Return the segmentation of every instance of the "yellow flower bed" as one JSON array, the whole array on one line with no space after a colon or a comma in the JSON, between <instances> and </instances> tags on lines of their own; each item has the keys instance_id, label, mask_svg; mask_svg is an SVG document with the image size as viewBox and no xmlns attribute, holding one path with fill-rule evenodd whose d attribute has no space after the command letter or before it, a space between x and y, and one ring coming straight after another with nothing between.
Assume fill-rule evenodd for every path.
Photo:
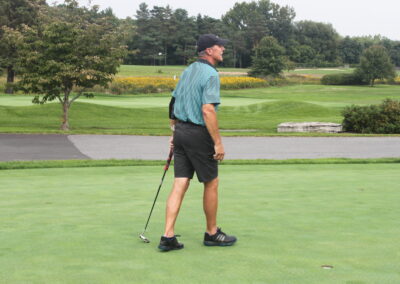
<instances>
[{"instance_id":1,"label":"yellow flower bed","mask_svg":"<svg viewBox=\"0 0 400 284\"><path fill-rule=\"evenodd\" d=\"M394 81L396 84L400 84L400 76L397 76L394 80Z\"/></svg>"},{"instance_id":2,"label":"yellow flower bed","mask_svg":"<svg viewBox=\"0 0 400 284\"><path fill-rule=\"evenodd\" d=\"M112 93L120 94L125 93L152 93L165 92L172 91L176 86L178 79L174 80L173 78L147 77L126 77L124 78L117 78L111 83L110 87ZM221 85L221 89L235 89L250 88L263 87L268 86L267 81L261 79L249 77L220 77Z\"/></svg>"},{"instance_id":3,"label":"yellow flower bed","mask_svg":"<svg viewBox=\"0 0 400 284\"><path fill-rule=\"evenodd\" d=\"M235 89L252 88L263 87L268 86L268 85L267 81L262 79L250 77L221 77L220 79L221 85L221 89Z\"/></svg>"},{"instance_id":4,"label":"yellow flower bed","mask_svg":"<svg viewBox=\"0 0 400 284\"><path fill-rule=\"evenodd\" d=\"M125 78L116 78L111 85L111 88L120 88L124 91L128 91L132 93L154 93L168 91L172 91L175 87L178 81L171 78L149 77L127 77Z\"/></svg>"}]
</instances>

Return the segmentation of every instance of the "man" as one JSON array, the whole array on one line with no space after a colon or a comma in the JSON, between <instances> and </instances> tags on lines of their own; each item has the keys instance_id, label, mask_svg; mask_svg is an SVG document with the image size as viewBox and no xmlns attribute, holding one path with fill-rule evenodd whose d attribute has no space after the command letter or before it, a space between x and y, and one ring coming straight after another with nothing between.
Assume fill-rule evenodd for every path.
<instances>
[{"instance_id":1,"label":"man","mask_svg":"<svg viewBox=\"0 0 400 284\"><path fill-rule=\"evenodd\" d=\"M171 142L174 152L174 163L175 177L172 190L167 201L165 231L158 248L163 251L182 249L184 244L179 243L174 232L175 222L179 212L181 204L195 171L200 182L204 184L203 208L205 213L207 226L204 238L204 246L230 246L236 242L236 237L225 234L217 225L218 189L218 161L223 161L225 153L218 127L217 110L220 103L220 86L219 75L214 66L219 62L223 61L223 54L227 41L211 34L206 34L199 37L197 47L199 57L198 61L190 65L183 73L171 99L170 108L170 120L171 128L174 132Z\"/></svg>"}]
</instances>

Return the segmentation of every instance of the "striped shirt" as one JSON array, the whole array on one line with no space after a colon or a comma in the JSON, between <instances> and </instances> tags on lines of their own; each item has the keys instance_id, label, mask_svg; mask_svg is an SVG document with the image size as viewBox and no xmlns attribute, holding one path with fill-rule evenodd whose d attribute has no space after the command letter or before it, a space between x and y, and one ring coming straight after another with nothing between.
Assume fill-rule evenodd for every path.
<instances>
[{"instance_id":1,"label":"striped shirt","mask_svg":"<svg viewBox=\"0 0 400 284\"><path fill-rule=\"evenodd\" d=\"M214 104L216 110L218 110L218 106L220 103L220 83L218 71L207 61L200 58L197 62L193 63L185 69L172 95L175 99L174 110L174 114L177 119L183 121L205 126L205 124L202 113L202 106L205 104Z\"/></svg>"}]
</instances>

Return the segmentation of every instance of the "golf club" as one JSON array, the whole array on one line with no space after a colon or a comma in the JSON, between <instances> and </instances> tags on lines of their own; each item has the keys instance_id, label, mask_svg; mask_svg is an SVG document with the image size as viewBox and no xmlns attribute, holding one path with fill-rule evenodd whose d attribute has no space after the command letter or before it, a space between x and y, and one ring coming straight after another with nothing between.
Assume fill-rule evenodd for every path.
<instances>
[{"instance_id":1,"label":"golf club","mask_svg":"<svg viewBox=\"0 0 400 284\"><path fill-rule=\"evenodd\" d=\"M142 234L139 235L139 237L143 242L148 243L150 242L148 238L144 236L145 233L151 216L157 199L163 182L165 176L167 171L168 171L173 155L173 150L171 147L168 158L164 167L164 172L154 200L153 204L148 217L145 227Z\"/></svg>"}]
</instances>

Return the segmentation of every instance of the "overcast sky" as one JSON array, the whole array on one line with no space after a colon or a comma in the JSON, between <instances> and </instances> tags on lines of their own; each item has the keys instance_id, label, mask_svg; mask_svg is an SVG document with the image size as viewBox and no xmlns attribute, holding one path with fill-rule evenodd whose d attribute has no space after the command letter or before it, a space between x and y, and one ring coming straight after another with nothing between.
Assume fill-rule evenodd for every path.
<instances>
[{"instance_id":1,"label":"overcast sky","mask_svg":"<svg viewBox=\"0 0 400 284\"><path fill-rule=\"evenodd\" d=\"M400 40L400 0L381 0L377 1L369 0L274 0L270 1L285 7L287 5L294 8L296 12L296 16L295 21L304 20L309 20L327 23L331 23L340 35L359 36L380 34L394 40ZM252 2L249 0L242 1L234 0L203 0L199 1L179 0L149 0L145 1L141 0L92 0L92 5L99 5L102 10L110 6L119 18L133 17L140 3L146 2L151 9L154 6L166 6L168 3L173 9L182 8L188 11L189 15L194 16L198 14L219 18L224 14L238 2ZM89 0L77 0L83 5L87 4Z\"/></svg>"}]
</instances>

